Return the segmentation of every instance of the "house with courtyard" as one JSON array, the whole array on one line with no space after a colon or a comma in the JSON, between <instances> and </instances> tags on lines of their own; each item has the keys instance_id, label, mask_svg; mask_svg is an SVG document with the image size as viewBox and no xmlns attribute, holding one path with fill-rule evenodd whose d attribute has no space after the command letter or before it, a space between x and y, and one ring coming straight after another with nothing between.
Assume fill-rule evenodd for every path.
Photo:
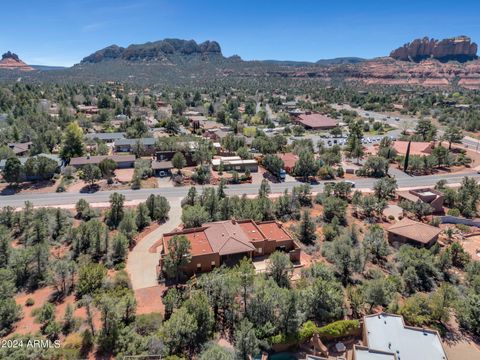
<instances>
[{"instance_id":1,"label":"house with courtyard","mask_svg":"<svg viewBox=\"0 0 480 360\"><path fill-rule=\"evenodd\" d=\"M354 345L353 360L418 360L422 359L429 360L448 360L438 331L424 328L419 328L405 325L404 321L402 316L384 313L370 315L364 316L363 323L362 341L364 346Z\"/></svg>"},{"instance_id":2,"label":"house with courtyard","mask_svg":"<svg viewBox=\"0 0 480 360\"><path fill-rule=\"evenodd\" d=\"M430 188L425 188L423 189L418 189L406 191L398 191L397 194L399 200L406 200L410 201L415 202L419 201L430 205L433 209L433 213L439 213L443 212L444 195L440 192L434 189Z\"/></svg>"},{"instance_id":3,"label":"house with courtyard","mask_svg":"<svg viewBox=\"0 0 480 360\"><path fill-rule=\"evenodd\" d=\"M233 266L244 257L251 258L256 258L269 255L278 250L288 254L293 263L300 261L300 248L289 233L285 229L281 223L273 221L256 222L252 220L237 221L233 220L222 221L207 223L200 227L164 234L162 241L163 244L159 267L162 272L165 257L168 253L168 243L176 235L186 236L191 245L191 261L182 269L188 277L196 273L207 272L222 265Z\"/></svg>"},{"instance_id":4,"label":"house with courtyard","mask_svg":"<svg viewBox=\"0 0 480 360\"><path fill-rule=\"evenodd\" d=\"M408 244L419 247L425 247L429 248L437 242L439 234L441 233L441 229L437 227L412 220L407 218L404 218L397 223L390 226L387 230L389 243L399 246L403 244Z\"/></svg>"}]
</instances>

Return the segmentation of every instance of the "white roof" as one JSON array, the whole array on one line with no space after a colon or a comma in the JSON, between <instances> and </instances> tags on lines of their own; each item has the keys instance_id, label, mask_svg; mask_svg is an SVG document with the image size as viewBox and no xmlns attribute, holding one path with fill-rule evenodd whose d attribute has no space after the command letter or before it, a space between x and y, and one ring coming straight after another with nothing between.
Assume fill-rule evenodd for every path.
<instances>
[{"instance_id":1,"label":"white roof","mask_svg":"<svg viewBox=\"0 0 480 360\"><path fill-rule=\"evenodd\" d=\"M401 316L392 315L383 313L377 315L367 316L364 318L368 347L373 350L377 350L395 354L399 360L415 360L419 359L426 360L446 360L447 358L442 346L440 338L437 332L431 330L409 327L405 325ZM367 360L388 359L388 358L366 357L361 360Z\"/></svg>"},{"instance_id":2,"label":"white roof","mask_svg":"<svg viewBox=\"0 0 480 360\"><path fill-rule=\"evenodd\" d=\"M396 360L394 353L379 352L365 348L361 348L355 347L355 360Z\"/></svg>"}]
</instances>

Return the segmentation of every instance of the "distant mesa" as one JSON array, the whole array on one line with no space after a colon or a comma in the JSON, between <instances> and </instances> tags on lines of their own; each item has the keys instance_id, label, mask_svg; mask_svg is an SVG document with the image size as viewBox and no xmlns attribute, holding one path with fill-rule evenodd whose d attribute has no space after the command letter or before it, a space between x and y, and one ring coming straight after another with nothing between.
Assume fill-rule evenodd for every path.
<instances>
[{"instance_id":1,"label":"distant mesa","mask_svg":"<svg viewBox=\"0 0 480 360\"><path fill-rule=\"evenodd\" d=\"M208 41L198 44L193 40L169 39L165 39L154 42L148 42L144 44L134 44L124 48L116 45L112 45L98 51L84 58L80 63L95 63L110 60L145 61L160 61L176 55L185 57L198 55L203 56L222 56L220 45L215 41Z\"/></svg>"},{"instance_id":2,"label":"distant mesa","mask_svg":"<svg viewBox=\"0 0 480 360\"><path fill-rule=\"evenodd\" d=\"M418 62L432 58L444 62L453 61L464 62L477 59L477 44L471 41L470 37L464 36L460 36L441 40L432 39L425 37L422 39L416 39L391 52L389 56L397 60Z\"/></svg>"},{"instance_id":3,"label":"distant mesa","mask_svg":"<svg viewBox=\"0 0 480 360\"><path fill-rule=\"evenodd\" d=\"M12 70L29 71L33 71L34 69L19 59L18 55L9 51L8 51L2 55L2 59L0 61L0 70L3 69Z\"/></svg>"}]
</instances>

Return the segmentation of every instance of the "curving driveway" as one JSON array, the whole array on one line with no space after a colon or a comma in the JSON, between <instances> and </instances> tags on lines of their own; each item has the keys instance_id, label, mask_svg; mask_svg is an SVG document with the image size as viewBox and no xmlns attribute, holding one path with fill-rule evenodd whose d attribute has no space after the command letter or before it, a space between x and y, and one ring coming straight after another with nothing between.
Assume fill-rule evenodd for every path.
<instances>
[{"instance_id":1,"label":"curving driveway","mask_svg":"<svg viewBox=\"0 0 480 360\"><path fill-rule=\"evenodd\" d=\"M126 270L130 277L133 290L151 287L158 285L157 276L157 267L159 263L160 253L149 252L150 247L156 243L164 234L171 231L181 223L181 200L178 198L169 200L171 207L168 220L143 238L132 250L127 257Z\"/></svg>"}]
</instances>

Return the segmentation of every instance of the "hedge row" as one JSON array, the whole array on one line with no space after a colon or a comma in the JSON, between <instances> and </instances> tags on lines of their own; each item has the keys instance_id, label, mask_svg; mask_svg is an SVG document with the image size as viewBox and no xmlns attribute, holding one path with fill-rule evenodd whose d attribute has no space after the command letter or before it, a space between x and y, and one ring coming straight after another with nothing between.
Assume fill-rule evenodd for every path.
<instances>
[{"instance_id":1,"label":"hedge row","mask_svg":"<svg viewBox=\"0 0 480 360\"><path fill-rule=\"evenodd\" d=\"M360 327L360 322L357 320L340 320L319 328L313 321L307 321L301 326L297 334L293 334L289 335L281 334L274 336L270 339L272 344L299 343L303 343L310 340L314 333L318 333L322 340L332 340L343 337L358 334Z\"/></svg>"}]
</instances>

